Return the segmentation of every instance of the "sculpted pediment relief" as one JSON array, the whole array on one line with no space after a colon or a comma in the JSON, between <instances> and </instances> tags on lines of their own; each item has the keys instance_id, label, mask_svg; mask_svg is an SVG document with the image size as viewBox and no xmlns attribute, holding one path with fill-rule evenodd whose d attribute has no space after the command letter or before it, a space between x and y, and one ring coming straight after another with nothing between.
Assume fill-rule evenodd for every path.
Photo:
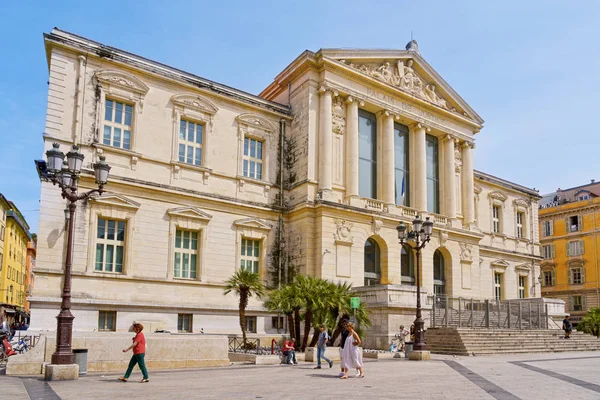
<instances>
[{"instance_id":1,"label":"sculpted pediment relief","mask_svg":"<svg viewBox=\"0 0 600 400\"><path fill-rule=\"evenodd\" d=\"M102 84L115 86L127 91L138 93L143 96L149 91L149 87L138 78L131 74L122 71L112 70L103 70L95 73L96 79Z\"/></svg>"},{"instance_id":2,"label":"sculpted pediment relief","mask_svg":"<svg viewBox=\"0 0 600 400\"><path fill-rule=\"evenodd\" d=\"M491 199L499 200L499 201L503 202L507 200L507 196L505 194L498 191L493 191L488 194L488 197Z\"/></svg>"},{"instance_id":3,"label":"sculpted pediment relief","mask_svg":"<svg viewBox=\"0 0 600 400\"><path fill-rule=\"evenodd\" d=\"M255 128L264 130L265 131L272 132L276 130L276 126L271 122L265 118L259 115L253 114L242 114L236 117L236 121L241 124L247 125Z\"/></svg>"},{"instance_id":4,"label":"sculpted pediment relief","mask_svg":"<svg viewBox=\"0 0 600 400\"><path fill-rule=\"evenodd\" d=\"M501 258L490 263L491 267L495 269L498 269L503 270L510 266L510 264Z\"/></svg>"},{"instance_id":5,"label":"sculpted pediment relief","mask_svg":"<svg viewBox=\"0 0 600 400\"><path fill-rule=\"evenodd\" d=\"M513 201L513 204L516 206L524 207L525 208L529 207L530 203L527 199L522 198L518 198Z\"/></svg>"},{"instance_id":6,"label":"sculpted pediment relief","mask_svg":"<svg viewBox=\"0 0 600 400\"><path fill-rule=\"evenodd\" d=\"M101 196L94 196L89 199L98 205L104 205L114 207L129 208L127 209L138 210L141 204L121 195L108 193Z\"/></svg>"},{"instance_id":7,"label":"sculpted pediment relief","mask_svg":"<svg viewBox=\"0 0 600 400\"><path fill-rule=\"evenodd\" d=\"M445 84L437 79L428 75L422 67L416 64L414 58L406 58L404 59L395 59L373 62L362 59L353 60L349 59L343 59L339 61L356 70L372 78L390 85L411 95L441 108L472 120L475 119L459 105L459 102L452 98L444 88Z\"/></svg>"},{"instance_id":8,"label":"sculpted pediment relief","mask_svg":"<svg viewBox=\"0 0 600 400\"><path fill-rule=\"evenodd\" d=\"M171 99L173 103L182 107L187 107L195 110L200 112L207 113L213 115L219 110L213 103L206 99L202 97L192 93L184 93L182 94L173 95Z\"/></svg>"},{"instance_id":9,"label":"sculpted pediment relief","mask_svg":"<svg viewBox=\"0 0 600 400\"><path fill-rule=\"evenodd\" d=\"M257 218L245 218L247 219L242 219L234 221L234 225L238 227L242 227L255 229L262 230L271 230L271 226L265 222Z\"/></svg>"}]
</instances>

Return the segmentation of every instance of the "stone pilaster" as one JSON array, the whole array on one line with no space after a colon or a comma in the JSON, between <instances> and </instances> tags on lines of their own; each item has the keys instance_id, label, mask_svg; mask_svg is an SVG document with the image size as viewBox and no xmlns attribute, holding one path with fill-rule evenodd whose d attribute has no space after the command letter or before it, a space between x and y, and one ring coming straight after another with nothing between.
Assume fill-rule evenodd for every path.
<instances>
[{"instance_id":1,"label":"stone pilaster","mask_svg":"<svg viewBox=\"0 0 600 400\"><path fill-rule=\"evenodd\" d=\"M411 185L411 189L414 194L414 203L413 207L419 211L426 212L427 210L427 182L426 159L426 132L430 129L421 123L412 124L410 131L410 139L413 143L413 152L412 157L409 158L410 162L411 175L413 178Z\"/></svg>"},{"instance_id":2,"label":"stone pilaster","mask_svg":"<svg viewBox=\"0 0 600 400\"><path fill-rule=\"evenodd\" d=\"M347 98L346 115L346 133L345 142L346 162L345 167L346 195L346 199L359 198L359 139L358 116L358 108L359 102L351 96Z\"/></svg>"},{"instance_id":3,"label":"stone pilaster","mask_svg":"<svg viewBox=\"0 0 600 400\"><path fill-rule=\"evenodd\" d=\"M466 142L462 144L462 185L463 203L462 201L463 209L463 224L468 227L475 222L474 209L474 185L473 162L473 152L474 144Z\"/></svg>"},{"instance_id":4,"label":"stone pilaster","mask_svg":"<svg viewBox=\"0 0 600 400\"><path fill-rule=\"evenodd\" d=\"M382 199L387 205L391 205L395 204L395 168L394 145L394 116L386 110L382 114L381 119L383 123L382 132L382 195Z\"/></svg>"},{"instance_id":5,"label":"stone pilaster","mask_svg":"<svg viewBox=\"0 0 600 400\"><path fill-rule=\"evenodd\" d=\"M319 136L319 181L318 186L319 190L331 192L332 188L332 103L332 91L323 86L319 90L320 95Z\"/></svg>"},{"instance_id":6,"label":"stone pilaster","mask_svg":"<svg viewBox=\"0 0 600 400\"><path fill-rule=\"evenodd\" d=\"M455 149L454 145L455 141L454 137L447 135L444 144L444 188L445 186L444 194L445 214L448 218L455 219L456 217L456 196L455 153Z\"/></svg>"}]
</instances>

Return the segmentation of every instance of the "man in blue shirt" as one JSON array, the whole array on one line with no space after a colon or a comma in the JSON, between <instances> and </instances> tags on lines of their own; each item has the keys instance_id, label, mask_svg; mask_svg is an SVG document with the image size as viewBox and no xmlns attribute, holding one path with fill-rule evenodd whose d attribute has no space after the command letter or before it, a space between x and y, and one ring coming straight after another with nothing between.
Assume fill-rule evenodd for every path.
<instances>
[{"instance_id":1,"label":"man in blue shirt","mask_svg":"<svg viewBox=\"0 0 600 400\"><path fill-rule=\"evenodd\" d=\"M321 369L321 358L325 359L328 363L330 368L332 367L333 363L331 360L325 357L325 353L326 347L329 341L329 336L326 328L322 323L319 327L320 333L318 338L317 351L317 367L314 369Z\"/></svg>"}]
</instances>

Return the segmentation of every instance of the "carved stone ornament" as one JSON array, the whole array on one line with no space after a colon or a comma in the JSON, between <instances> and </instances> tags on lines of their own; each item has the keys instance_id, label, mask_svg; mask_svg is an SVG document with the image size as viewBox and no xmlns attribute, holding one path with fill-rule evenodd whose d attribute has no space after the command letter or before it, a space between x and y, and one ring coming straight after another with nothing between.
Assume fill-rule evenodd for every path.
<instances>
[{"instance_id":1,"label":"carved stone ornament","mask_svg":"<svg viewBox=\"0 0 600 400\"><path fill-rule=\"evenodd\" d=\"M448 239L448 232L444 231L440 231L440 239L439 237L440 242L440 246L442 247L446 247L446 243Z\"/></svg>"},{"instance_id":2,"label":"carved stone ornament","mask_svg":"<svg viewBox=\"0 0 600 400\"><path fill-rule=\"evenodd\" d=\"M383 226L383 221L379 219L373 218L372 224L372 228L373 234L377 235L380 233L381 229Z\"/></svg>"},{"instance_id":3,"label":"carved stone ornament","mask_svg":"<svg viewBox=\"0 0 600 400\"><path fill-rule=\"evenodd\" d=\"M460 172L462 167L462 153L458 147L456 145L455 147L454 153L455 163L455 170L456 172Z\"/></svg>"},{"instance_id":4,"label":"carved stone ornament","mask_svg":"<svg viewBox=\"0 0 600 400\"><path fill-rule=\"evenodd\" d=\"M351 243L353 242L353 238L351 235L351 231L353 224L345 220L335 220L336 228L336 232L334 235L334 239L337 241Z\"/></svg>"},{"instance_id":5,"label":"carved stone ornament","mask_svg":"<svg viewBox=\"0 0 600 400\"><path fill-rule=\"evenodd\" d=\"M472 261L472 252L471 245L464 243L460 243L460 249L461 249L460 253L460 257L461 261L473 262Z\"/></svg>"},{"instance_id":6,"label":"carved stone ornament","mask_svg":"<svg viewBox=\"0 0 600 400\"><path fill-rule=\"evenodd\" d=\"M453 107L449 106L446 100L438 94L435 85L427 82L417 74L413 68L414 61L411 58L405 61L399 59L394 66L387 61L382 64L355 64L351 62L347 65L365 74L411 94L412 95L436 105L442 108L456 113L462 115Z\"/></svg>"},{"instance_id":7,"label":"carved stone ornament","mask_svg":"<svg viewBox=\"0 0 600 400\"><path fill-rule=\"evenodd\" d=\"M333 99L332 116L332 122L333 126L332 129L334 133L341 135L345 132L346 120L345 115L346 111L345 107L346 107L344 102L339 95Z\"/></svg>"},{"instance_id":8,"label":"carved stone ornament","mask_svg":"<svg viewBox=\"0 0 600 400\"><path fill-rule=\"evenodd\" d=\"M96 72L94 75L97 81L105 85L113 85L128 91L137 93L143 96L149 91L149 87L138 78L131 74L122 71L112 70L102 70Z\"/></svg>"}]
</instances>

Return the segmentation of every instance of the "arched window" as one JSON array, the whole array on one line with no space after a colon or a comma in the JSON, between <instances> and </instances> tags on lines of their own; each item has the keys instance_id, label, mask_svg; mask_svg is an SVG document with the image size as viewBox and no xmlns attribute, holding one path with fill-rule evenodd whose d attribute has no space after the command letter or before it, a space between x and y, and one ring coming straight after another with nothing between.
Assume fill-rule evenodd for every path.
<instances>
[{"instance_id":1,"label":"arched window","mask_svg":"<svg viewBox=\"0 0 600 400\"><path fill-rule=\"evenodd\" d=\"M364 251L364 285L369 286L373 285L380 284L381 280L380 253L380 248L376 241L370 238L365 242Z\"/></svg>"},{"instance_id":2,"label":"arched window","mask_svg":"<svg viewBox=\"0 0 600 400\"><path fill-rule=\"evenodd\" d=\"M442 254L439 250L434 251L433 261L434 283L434 293L437 295L443 295L446 293L445 284L445 271L444 258Z\"/></svg>"},{"instance_id":3,"label":"arched window","mask_svg":"<svg viewBox=\"0 0 600 400\"><path fill-rule=\"evenodd\" d=\"M406 246L402 246L401 251L401 280L402 284L415 285L415 278L414 261L413 252L411 248Z\"/></svg>"}]
</instances>

